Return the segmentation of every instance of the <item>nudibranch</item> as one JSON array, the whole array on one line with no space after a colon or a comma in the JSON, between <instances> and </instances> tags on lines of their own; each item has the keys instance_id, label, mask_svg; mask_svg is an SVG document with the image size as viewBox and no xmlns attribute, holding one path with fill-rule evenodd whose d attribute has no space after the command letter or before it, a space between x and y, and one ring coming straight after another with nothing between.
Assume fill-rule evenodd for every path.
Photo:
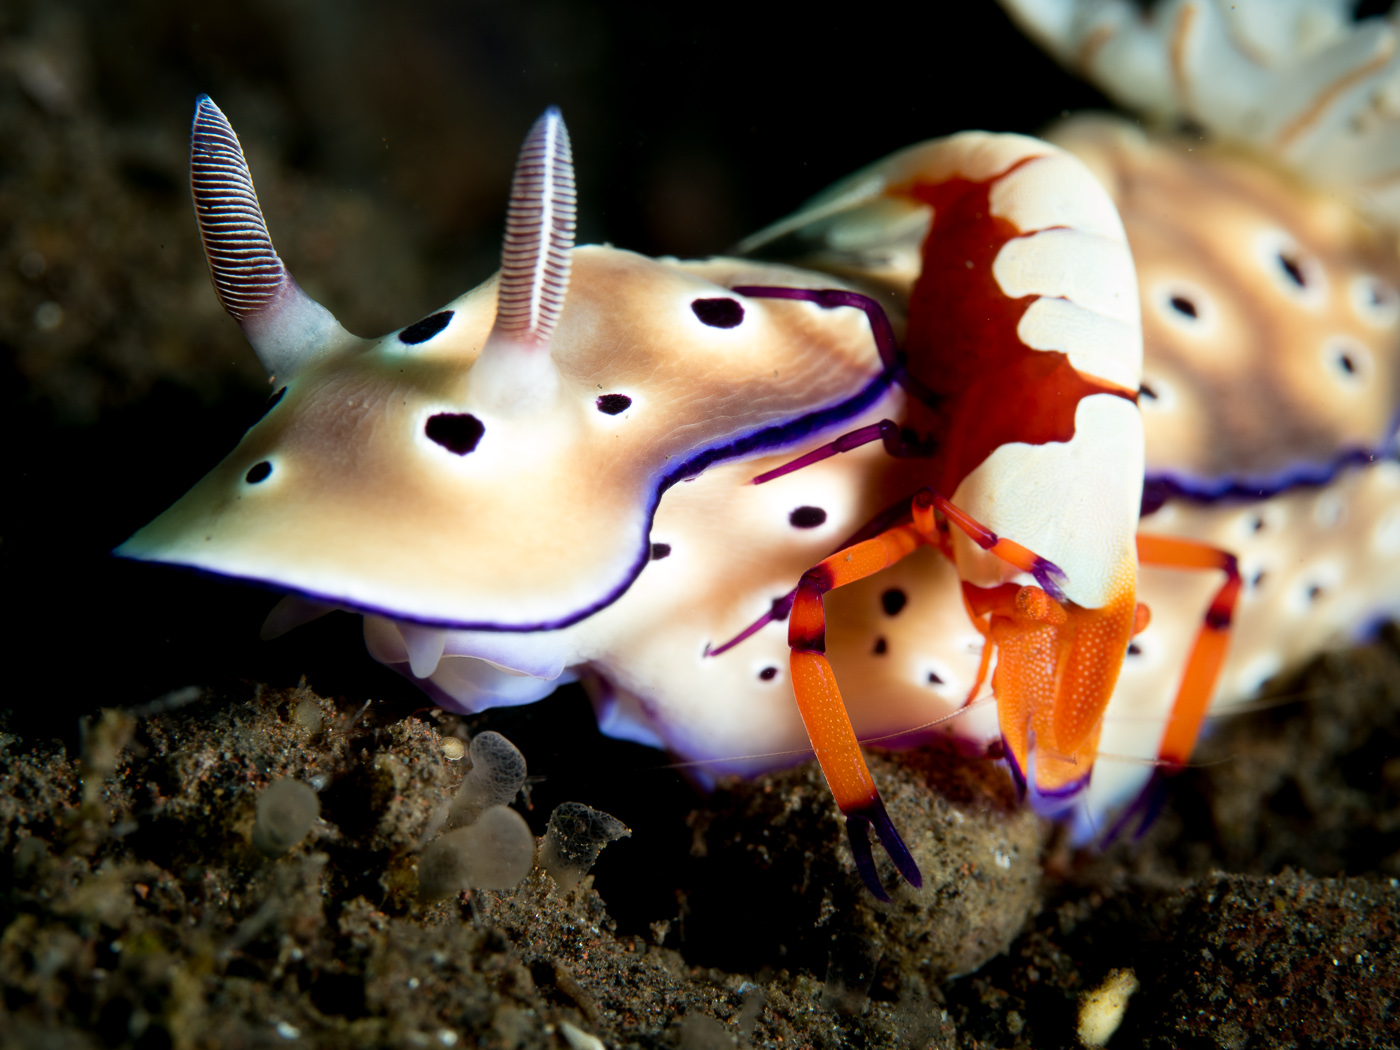
<instances>
[{"instance_id":1,"label":"nudibranch","mask_svg":"<svg viewBox=\"0 0 1400 1050\"><path fill-rule=\"evenodd\" d=\"M1368 213L1394 226L1400 219L1400 14L1352 20L1350 0L1165 0L1145 12L1131 0L1000 0L1023 29L1064 65L1092 81L1120 104L1166 126L1189 123L1213 136L1269 156L1312 184L1352 194Z\"/></svg>"},{"instance_id":2,"label":"nudibranch","mask_svg":"<svg viewBox=\"0 0 1400 1050\"><path fill-rule=\"evenodd\" d=\"M353 337L299 289L275 254L234 131L207 97L196 107L191 182L216 290L273 378L274 402L225 462L117 553L265 584L287 593L263 628L271 636L334 608L363 614L369 650L456 711L531 702L576 677L587 686L604 733L668 749L702 782L796 762L812 753L792 696L786 616L802 573L874 526L891 526L928 473L928 461L867 445L753 485L798 455L889 419L928 428L929 406L896 377L933 208L858 178L747 243L796 265L737 258L685 262L572 243L573 189L569 143L558 113L546 114L528 136L514 184L501 274L433 314L379 340ZM1323 340L1259 346L1334 412L1330 422L1245 412L1239 390L1260 390L1260 379L1190 347L1171 352L1152 333L1188 318L1226 319L1241 295L1209 250L1142 280L1149 343L1138 399L1145 429L1136 453L1080 442L1124 504L1112 518L1122 552L1145 476L1152 529L1239 552L1247 586L1219 701L1247 696L1266 675L1370 618L1395 614L1400 543L1394 439L1395 277L1381 256L1325 248L1330 229L1279 222L1242 248L1263 270L1249 296L1292 272L1321 276L1327 296L1295 296ZM1004 736L995 704L963 702L984 674L984 637L967 615L959 572L995 586L1010 572L956 537L957 566L931 547L826 597L826 655L841 683L856 737L905 744L937 731L996 747ZM967 134L913 150L940 158L944 175L995 181L1019 163L1042 173L1005 195L1022 232L1088 226L1119 249L1018 260L1040 302L1099 301L1098 318L1038 320L1082 362L1099 345L1130 346L1138 326L1132 270L1110 196L1066 152L1019 136ZM1153 608L1152 623L1134 638L1106 711L1085 723L1096 739L1078 761L1097 761L1092 780L1070 793L1082 833L1140 790L1171 731L1169 713L1218 578L1143 568L1136 596ZM1057 499L1101 491L1054 469L1031 468L974 496L954 491L981 519L999 522L998 499L1040 508L1025 525L1043 528ZM1108 545L1035 536L1072 587L1106 575ZM1191 486L1237 491L1270 477L1262 502L1200 505L1181 496ZM1066 135L1126 211L1128 242L1142 221L1098 154ZM1090 364L1124 390L1139 383L1133 353ZM1157 200L1142 206L1179 209L1171 223L1197 230L1190 199ZM1357 376L1355 401L1338 400L1332 386ZM1178 409L1196 405L1195 430Z\"/></svg>"},{"instance_id":3,"label":"nudibranch","mask_svg":"<svg viewBox=\"0 0 1400 1050\"><path fill-rule=\"evenodd\" d=\"M274 632L319 606L351 608L398 624L406 660L422 679L434 673L451 630L512 675L554 676L578 661L560 632L613 603L660 552L648 538L660 493L728 459L782 447L861 413L888 384L864 316L736 295L733 284L830 284L822 277L734 260L692 263L659 262L607 247L573 247L573 191L568 139L557 112L542 118L525 144L516 176L501 274L435 313L379 340L353 338L295 284L272 248L235 135L215 105L204 97L195 114L192 153L193 193L217 291L250 339L276 390L268 410L231 455L175 505L121 546L118 553L273 585L297 597L273 617Z\"/></svg>"}]
</instances>

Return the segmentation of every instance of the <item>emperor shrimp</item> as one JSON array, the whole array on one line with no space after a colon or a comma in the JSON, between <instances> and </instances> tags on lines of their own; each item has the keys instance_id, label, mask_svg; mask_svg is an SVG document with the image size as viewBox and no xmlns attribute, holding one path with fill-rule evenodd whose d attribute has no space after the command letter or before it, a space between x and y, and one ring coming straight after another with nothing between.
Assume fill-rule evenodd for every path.
<instances>
[{"instance_id":1,"label":"emperor shrimp","mask_svg":"<svg viewBox=\"0 0 1400 1050\"><path fill-rule=\"evenodd\" d=\"M1178 731L1163 740L1161 759L1178 765L1186 760L1221 663L1239 580L1233 555L1179 538L1135 535L1141 498L1143 437L1137 406L1142 346L1134 271L1118 216L1083 166L1030 140L990 142L971 134L905 151L840 183L784 223L749 240L751 250L788 239L822 256L897 240L910 251L909 317L902 353L892 369L911 396L907 415L842 437L756 479L760 484L866 441L881 439L893 455L925 460L908 518L826 559L804 574L796 592L789 631L795 692L820 763L847 819L858 867L873 893L884 895L863 827L873 825L902 875L917 886L917 874L867 772L825 648L824 594L880 572L926 545L938 547L957 565L964 603L985 644L966 702L972 702L996 655L991 681L1003 743L1014 774L1038 810L1054 816L1075 809L1090 782L1103 720L1131 639L1146 626L1150 610L1136 601L1138 558L1183 568L1223 570L1224 579L1207 609L1173 709ZM1052 213L1047 201L1076 203Z\"/></svg>"}]
</instances>

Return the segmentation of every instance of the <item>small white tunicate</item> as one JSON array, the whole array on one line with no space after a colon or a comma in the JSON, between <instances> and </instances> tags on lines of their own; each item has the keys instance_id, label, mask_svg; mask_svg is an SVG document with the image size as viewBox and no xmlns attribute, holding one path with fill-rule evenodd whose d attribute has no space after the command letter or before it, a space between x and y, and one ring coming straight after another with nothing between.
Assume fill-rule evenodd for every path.
<instances>
[{"instance_id":1,"label":"small white tunicate","mask_svg":"<svg viewBox=\"0 0 1400 1050\"><path fill-rule=\"evenodd\" d=\"M528 875L534 864L535 839L524 819L515 811L503 805L485 809L472 824L440 836L425 849L418 864L419 891L423 899L436 900L451 896L465 889L507 889L515 886Z\"/></svg>"},{"instance_id":2,"label":"small white tunicate","mask_svg":"<svg viewBox=\"0 0 1400 1050\"><path fill-rule=\"evenodd\" d=\"M298 701L293 710L293 717L295 721L309 732L317 732L324 726L325 718L320 706L311 698L307 697Z\"/></svg>"},{"instance_id":3,"label":"small white tunicate","mask_svg":"<svg viewBox=\"0 0 1400 1050\"><path fill-rule=\"evenodd\" d=\"M680 1019L679 1050L734 1050L737 1044L725 1025L713 1017L693 1009Z\"/></svg>"},{"instance_id":4,"label":"small white tunicate","mask_svg":"<svg viewBox=\"0 0 1400 1050\"><path fill-rule=\"evenodd\" d=\"M623 823L610 815L575 802L565 802L556 807L550 817L540 855L540 867L553 878L561 890L567 892L575 887L592 866L604 846L619 838L630 836L631 832Z\"/></svg>"},{"instance_id":5,"label":"small white tunicate","mask_svg":"<svg viewBox=\"0 0 1400 1050\"><path fill-rule=\"evenodd\" d=\"M273 782L258 795L257 814L252 836L253 846L266 856L275 857L285 853L305 838L320 813L319 800L315 791L305 783L294 779L282 779Z\"/></svg>"},{"instance_id":6,"label":"small white tunicate","mask_svg":"<svg viewBox=\"0 0 1400 1050\"><path fill-rule=\"evenodd\" d=\"M493 806L504 806L513 801L526 780L527 768L524 756L506 737L493 731L486 731L472 738L468 752L472 765L450 807L447 823L448 828L460 827L477 819L478 814Z\"/></svg>"}]
</instances>

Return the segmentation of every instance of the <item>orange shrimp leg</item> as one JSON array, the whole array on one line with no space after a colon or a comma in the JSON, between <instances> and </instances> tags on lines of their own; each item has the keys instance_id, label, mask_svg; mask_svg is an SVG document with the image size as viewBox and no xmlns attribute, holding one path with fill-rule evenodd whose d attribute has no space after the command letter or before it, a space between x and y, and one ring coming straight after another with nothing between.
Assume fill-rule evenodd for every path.
<instances>
[{"instance_id":1,"label":"orange shrimp leg","mask_svg":"<svg viewBox=\"0 0 1400 1050\"><path fill-rule=\"evenodd\" d=\"M941 495L930 489L923 489L913 497L911 508L915 525L922 534L931 538L934 532L933 510L936 509L983 549L990 552L1009 564L1033 576L1037 582L1056 602L1063 603L1067 600L1063 590L1067 576L1058 566L1015 541L1000 537Z\"/></svg>"},{"instance_id":2,"label":"orange shrimp leg","mask_svg":"<svg viewBox=\"0 0 1400 1050\"><path fill-rule=\"evenodd\" d=\"M1163 765L1102 838L1103 845L1115 841L1136 823L1139 837L1154 822L1166 799L1165 778L1186 764L1200 731L1228 645L1229 629L1242 583L1235 555L1194 541L1139 534L1136 541L1140 563L1182 569L1223 571L1226 577L1207 610L1188 661L1158 752ZM1147 616L1140 608L1134 634L1146 627Z\"/></svg>"},{"instance_id":3,"label":"orange shrimp leg","mask_svg":"<svg viewBox=\"0 0 1400 1050\"><path fill-rule=\"evenodd\" d=\"M1159 750L1159 757L1170 766L1183 766L1190 755L1200 731L1228 645L1230 625L1241 587L1241 579L1235 555L1195 541L1140 534L1136 539L1140 563L1182 569L1224 571L1226 577L1207 610L1188 661Z\"/></svg>"},{"instance_id":4,"label":"orange shrimp leg","mask_svg":"<svg viewBox=\"0 0 1400 1050\"><path fill-rule=\"evenodd\" d=\"M865 762L831 666L825 655L825 615L822 596L832 589L863 579L897 562L927 542L917 527L905 524L836 553L802 575L789 622L792 680L798 707L820 765L840 809L846 817L848 837L861 877L872 894L880 900L890 899L878 879L868 834L871 825L901 875L915 888L922 886L922 874L890 819Z\"/></svg>"}]
</instances>

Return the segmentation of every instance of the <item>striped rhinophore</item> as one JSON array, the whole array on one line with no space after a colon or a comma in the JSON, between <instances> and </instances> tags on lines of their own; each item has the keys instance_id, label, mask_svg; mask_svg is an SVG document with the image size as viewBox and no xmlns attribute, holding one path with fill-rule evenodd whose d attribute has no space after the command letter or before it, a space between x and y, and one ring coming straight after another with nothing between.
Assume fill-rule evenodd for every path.
<instances>
[{"instance_id":1,"label":"striped rhinophore","mask_svg":"<svg viewBox=\"0 0 1400 1050\"><path fill-rule=\"evenodd\" d=\"M287 380L310 361L345 348L356 341L323 306L311 299L297 284L275 250L261 210L249 169L236 134L222 112L206 94L198 99L192 128L190 181L196 214L211 275L220 302L243 330L263 366L276 379Z\"/></svg>"},{"instance_id":2,"label":"striped rhinophore","mask_svg":"<svg viewBox=\"0 0 1400 1050\"><path fill-rule=\"evenodd\" d=\"M556 326L569 283L570 253L574 241L576 209L575 183L569 137L558 108L550 107L535 123L522 146L512 184L503 250L495 335L523 345L546 346Z\"/></svg>"},{"instance_id":3,"label":"striped rhinophore","mask_svg":"<svg viewBox=\"0 0 1400 1050\"><path fill-rule=\"evenodd\" d=\"M274 248L255 191L254 185L236 133L216 104L206 95L199 97L193 121L190 160L190 181L197 219L215 289L222 305L241 324L270 305L290 276Z\"/></svg>"}]
</instances>

